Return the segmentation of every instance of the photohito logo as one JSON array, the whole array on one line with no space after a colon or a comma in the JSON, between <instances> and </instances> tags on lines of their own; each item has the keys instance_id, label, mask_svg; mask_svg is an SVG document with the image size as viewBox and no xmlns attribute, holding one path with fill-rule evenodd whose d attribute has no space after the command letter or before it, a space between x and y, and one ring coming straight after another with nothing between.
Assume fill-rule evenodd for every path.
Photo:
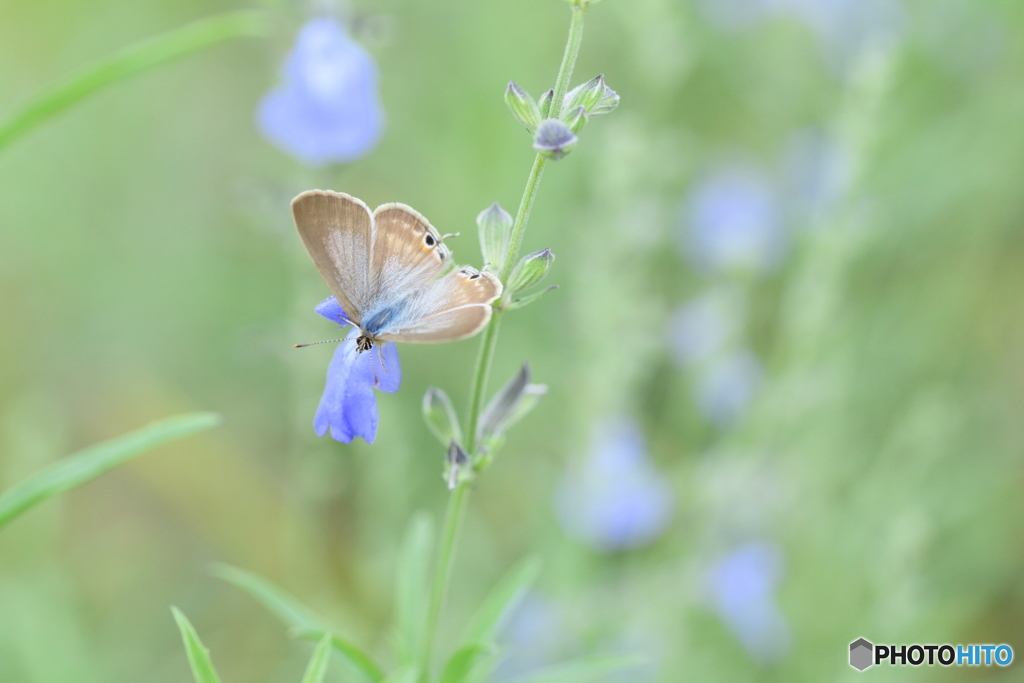
<instances>
[{"instance_id":1,"label":"photohito logo","mask_svg":"<svg viewBox=\"0 0 1024 683\"><path fill-rule=\"evenodd\" d=\"M849 644L849 665L861 672L872 666L886 662L892 666L918 666L924 664L931 666L937 664L944 666L1008 666L1013 660L1013 649L1005 644L933 645L875 645L864 638L859 638Z\"/></svg>"}]
</instances>

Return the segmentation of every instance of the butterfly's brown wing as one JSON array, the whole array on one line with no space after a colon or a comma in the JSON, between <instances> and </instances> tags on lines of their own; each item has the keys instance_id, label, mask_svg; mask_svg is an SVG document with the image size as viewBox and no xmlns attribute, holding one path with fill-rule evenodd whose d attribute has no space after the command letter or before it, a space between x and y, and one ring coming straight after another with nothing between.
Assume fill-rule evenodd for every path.
<instances>
[{"instance_id":1,"label":"butterfly's brown wing","mask_svg":"<svg viewBox=\"0 0 1024 683\"><path fill-rule=\"evenodd\" d=\"M375 303L398 301L413 291L429 284L444 270L450 260L450 252L441 242L441 236L422 215L407 205L396 203L380 205L373 213L374 230L373 257L370 271L371 277L372 298Z\"/></svg>"},{"instance_id":2,"label":"butterfly's brown wing","mask_svg":"<svg viewBox=\"0 0 1024 683\"><path fill-rule=\"evenodd\" d=\"M402 314L397 320L379 335L380 340L425 343L451 341L471 336L480 330L490 319L492 312L491 302L498 298L502 291L502 283L493 275L466 267L458 269L414 292L404 304Z\"/></svg>"},{"instance_id":3,"label":"butterfly's brown wing","mask_svg":"<svg viewBox=\"0 0 1024 683\"><path fill-rule=\"evenodd\" d=\"M321 190L311 190L300 194L292 201L292 211L298 231L307 250L329 288L352 322L358 324L371 301L374 285L371 281L370 273L373 239L373 224L370 210L362 201L347 194Z\"/></svg>"}]
</instances>

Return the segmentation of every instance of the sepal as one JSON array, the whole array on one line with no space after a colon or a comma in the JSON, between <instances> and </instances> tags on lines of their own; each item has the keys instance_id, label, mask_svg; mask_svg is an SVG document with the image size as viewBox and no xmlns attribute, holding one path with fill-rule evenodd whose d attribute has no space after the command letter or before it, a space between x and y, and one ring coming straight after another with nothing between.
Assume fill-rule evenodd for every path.
<instances>
[{"instance_id":1,"label":"sepal","mask_svg":"<svg viewBox=\"0 0 1024 683\"><path fill-rule=\"evenodd\" d=\"M563 111L570 111L576 107L582 106L587 117L609 113L617 107L620 99L619 95L606 85L602 74L578 86L567 93L563 101Z\"/></svg>"},{"instance_id":2,"label":"sepal","mask_svg":"<svg viewBox=\"0 0 1024 683\"><path fill-rule=\"evenodd\" d=\"M533 293L524 297L514 299L503 305L503 310L514 310L522 308L533 303L550 291L557 289L557 285L552 285L544 289Z\"/></svg>"},{"instance_id":3,"label":"sepal","mask_svg":"<svg viewBox=\"0 0 1024 683\"><path fill-rule=\"evenodd\" d=\"M546 385L530 384L531 374L528 363L524 363L519 371L491 400L482 413L477 434L479 442L494 447L500 443L500 438L507 429L520 420L533 409L547 390Z\"/></svg>"},{"instance_id":4,"label":"sepal","mask_svg":"<svg viewBox=\"0 0 1024 683\"><path fill-rule=\"evenodd\" d=\"M509 279L508 288L513 294L530 288L544 278L554 258L554 254L546 248L540 251L532 253L522 258L515 267Z\"/></svg>"},{"instance_id":5,"label":"sepal","mask_svg":"<svg viewBox=\"0 0 1024 683\"><path fill-rule=\"evenodd\" d=\"M513 217L496 202L487 209L481 212L477 218L477 222L481 249L486 269L500 269L505 260L513 225Z\"/></svg>"},{"instance_id":6,"label":"sepal","mask_svg":"<svg viewBox=\"0 0 1024 683\"><path fill-rule=\"evenodd\" d=\"M447 394L439 388L430 387L424 395L422 409L425 422L430 430L442 445L447 445L453 440L462 441L462 434L456 412Z\"/></svg>"},{"instance_id":7,"label":"sepal","mask_svg":"<svg viewBox=\"0 0 1024 683\"><path fill-rule=\"evenodd\" d=\"M542 119L541 111L538 105L532 97L514 81L510 81L505 93L505 101L514 117L533 134Z\"/></svg>"}]
</instances>

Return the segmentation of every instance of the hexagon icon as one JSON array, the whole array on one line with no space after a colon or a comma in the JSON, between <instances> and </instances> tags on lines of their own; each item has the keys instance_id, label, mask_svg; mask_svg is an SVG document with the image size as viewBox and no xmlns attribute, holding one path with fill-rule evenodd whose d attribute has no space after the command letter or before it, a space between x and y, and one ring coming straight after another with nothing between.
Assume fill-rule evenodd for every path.
<instances>
[{"instance_id":1,"label":"hexagon icon","mask_svg":"<svg viewBox=\"0 0 1024 683\"><path fill-rule=\"evenodd\" d=\"M873 644L864 638L860 638L850 643L849 662L851 666L859 671L863 671L873 665Z\"/></svg>"}]
</instances>

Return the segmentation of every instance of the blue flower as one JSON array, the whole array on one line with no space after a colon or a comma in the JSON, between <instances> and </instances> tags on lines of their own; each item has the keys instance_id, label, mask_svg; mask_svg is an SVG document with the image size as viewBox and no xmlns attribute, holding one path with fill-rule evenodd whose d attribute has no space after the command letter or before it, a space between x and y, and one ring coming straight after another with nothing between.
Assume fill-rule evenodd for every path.
<instances>
[{"instance_id":1,"label":"blue flower","mask_svg":"<svg viewBox=\"0 0 1024 683\"><path fill-rule=\"evenodd\" d=\"M870 38L901 33L906 23L905 11L899 0L701 0L697 5L709 21L725 31L741 31L750 29L775 16L788 15L800 20L812 30L825 50L833 56L844 59L855 54Z\"/></svg>"},{"instance_id":2,"label":"blue flower","mask_svg":"<svg viewBox=\"0 0 1024 683\"><path fill-rule=\"evenodd\" d=\"M390 393L398 390L401 380L401 373L397 350L393 342L387 342L382 349L384 364L382 369L376 348L364 353L357 352L355 337L340 343L328 368L326 385L314 419L314 428L320 437L329 431L333 439L349 444L355 437L360 437L369 443L373 442L377 431L378 413L373 388ZM316 313L340 324L344 324L345 313L334 297L330 297L316 307Z\"/></svg>"},{"instance_id":3,"label":"blue flower","mask_svg":"<svg viewBox=\"0 0 1024 683\"><path fill-rule=\"evenodd\" d=\"M780 262L785 250L785 242L773 189L770 183L757 168L744 165L735 165L715 170L696 185L685 207L681 247L697 265L712 272L726 271L767 272L773 270Z\"/></svg>"},{"instance_id":4,"label":"blue flower","mask_svg":"<svg viewBox=\"0 0 1024 683\"><path fill-rule=\"evenodd\" d=\"M596 430L590 454L578 467L570 471L563 480L558 493L556 513L565 531L598 552L612 552L635 548L648 544L662 534L669 520L673 507L672 491L653 466L638 425L627 419L617 419L602 425Z\"/></svg>"},{"instance_id":5,"label":"blue flower","mask_svg":"<svg viewBox=\"0 0 1024 683\"><path fill-rule=\"evenodd\" d=\"M318 166L331 162L347 163L366 155L376 146L382 134L384 116L378 93L377 69L371 56L347 35L343 28L333 19L320 18L303 25L293 49L286 59L283 71L283 83L266 94L258 106L257 121L260 131L270 142L307 165Z\"/></svg>"},{"instance_id":6,"label":"blue flower","mask_svg":"<svg viewBox=\"0 0 1024 683\"><path fill-rule=\"evenodd\" d=\"M682 367L693 368L708 362L740 338L744 324L745 308L742 292L732 287L720 286L710 290L682 305L671 316L667 329L669 349L677 363Z\"/></svg>"},{"instance_id":7,"label":"blue flower","mask_svg":"<svg viewBox=\"0 0 1024 683\"><path fill-rule=\"evenodd\" d=\"M711 569L709 579L712 600L717 613L752 658L764 662L779 661L789 651L790 635L788 624L777 604L775 594L781 579L782 555L777 545L763 541L747 543L735 549L717 561Z\"/></svg>"},{"instance_id":8,"label":"blue flower","mask_svg":"<svg viewBox=\"0 0 1024 683\"><path fill-rule=\"evenodd\" d=\"M703 415L716 426L723 428L731 427L742 416L753 399L763 375L761 364L751 351L745 350L718 358L705 368L698 378L695 387L696 401Z\"/></svg>"}]
</instances>

